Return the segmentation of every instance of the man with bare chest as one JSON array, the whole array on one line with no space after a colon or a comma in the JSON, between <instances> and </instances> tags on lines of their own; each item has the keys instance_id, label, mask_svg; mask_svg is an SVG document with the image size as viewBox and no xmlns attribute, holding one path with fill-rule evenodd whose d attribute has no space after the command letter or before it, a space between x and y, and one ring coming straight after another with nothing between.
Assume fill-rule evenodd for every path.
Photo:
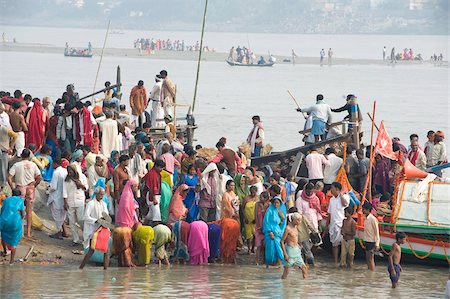
<instances>
[{"instance_id":1,"label":"man with bare chest","mask_svg":"<svg viewBox=\"0 0 450 299\"><path fill-rule=\"evenodd\" d=\"M406 234L402 232L398 232L396 235L396 241L392 246L389 256L388 269L389 274L392 284L392 288L396 288L397 285L400 277L400 274L402 270L402 268L400 264L401 256L401 245L405 243L406 235Z\"/></svg>"},{"instance_id":2,"label":"man with bare chest","mask_svg":"<svg viewBox=\"0 0 450 299\"><path fill-rule=\"evenodd\" d=\"M285 261L284 264L284 270L283 274L281 278L286 279L289 273L289 268L297 266L302 270L303 278L307 278L308 274L308 270L304 262L301 254L301 250L298 244L298 231L297 227L300 223L301 219L301 215L297 212L288 215L288 223L281 241L281 245L283 252Z\"/></svg>"}]
</instances>

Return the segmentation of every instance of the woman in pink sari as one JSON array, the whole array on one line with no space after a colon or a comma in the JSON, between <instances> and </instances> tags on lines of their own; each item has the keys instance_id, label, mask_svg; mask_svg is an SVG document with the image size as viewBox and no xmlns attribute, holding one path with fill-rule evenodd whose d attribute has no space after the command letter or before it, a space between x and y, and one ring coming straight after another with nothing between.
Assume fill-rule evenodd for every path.
<instances>
[{"instance_id":1,"label":"woman in pink sari","mask_svg":"<svg viewBox=\"0 0 450 299\"><path fill-rule=\"evenodd\" d=\"M169 208L168 225L171 226L176 222L180 220L185 218L186 215L188 210L187 209L184 205L183 201L186 197L188 193L189 189L189 187L185 184L181 184L176 190L170 202Z\"/></svg>"},{"instance_id":2,"label":"woman in pink sari","mask_svg":"<svg viewBox=\"0 0 450 299\"><path fill-rule=\"evenodd\" d=\"M317 232L319 227L318 222L323 219L321 213L320 201L314 192L314 185L311 183L309 183L304 186L303 190L297 199L296 203L296 207L299 213L305 216Z\"/></svg>"},{"instance_id":3,"label":"woman in pink sari","mask_svg":"<svg viewBox=\"0 0 450 299\"><path fill-rule=\"evenodd\" d=\"M121 195L115 220L117 226L122 227L127 227L132 228L135 224L139 222L137 215L136 210L139 206L135 199L134 192L138 191L137 190L137 182L133 180L129 180L126 184Z\"/></svg>"},{"instance_id":4,"label":"woman in pink sari","mask_svg":"<svg viewBox=\"0 0 450 299\"><path fill-rule=\"evenodd\" d=\"M208 234L208 226L205 222L201 221L195 221L190 224L190 230L188 244L188 249L190 257L190 265L196 265L207 264L210 253Z\"/></svg>"}]
</instances>

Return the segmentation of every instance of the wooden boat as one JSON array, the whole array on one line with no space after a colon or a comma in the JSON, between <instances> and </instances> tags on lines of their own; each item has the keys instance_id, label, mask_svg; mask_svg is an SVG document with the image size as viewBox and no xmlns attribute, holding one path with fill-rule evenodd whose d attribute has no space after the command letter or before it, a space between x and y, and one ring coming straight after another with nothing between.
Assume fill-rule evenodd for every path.
<instances>
[{"instance_id":1,"label":"wooden boat","mask_svg":"<svg viewBox=\"0 0 450 299\"><path fill-rule=\"evenodd\" d=\"M341 121L329 125L330 128L335 127L342 126L341 130L342 134L314 144L310 144L279 152L275 152L264 156L251 158L251 165L258 170L262 170L267 165L271 166L275 165L285 173L288 173L295 176L307 177L306 168L303 162L303 157L313 148L319 152L324 153L326 148L331 147L335 149L337 155L341 156L344 148L347 143L354 143L359 145L359 141L362 137L362 133L355 134L352 132L347 132L346 129L347 122ZM310 133L310 129L298 132L302 134Z\"/></svg>"},{"instance_id":2,"label":"wooden boat","mask_svg":"<svg viewBox=\"0 0 450 299\"><path fill-rule=\"evenodd\" d=\"M260 64L244 64L239 62L227 60L225 61L231 66L235 66L252 67L270 67L274 65L276 63L270 62L272 63Z\"/></svg>"},{"instance_id":3,"label":"wooden boat","mask_svg":"<svg viewBox=\"0 0 450 299\"><path fill-rule=\"evenodd\" d=\"M91 58L93 55L92 51L87 51L87 49L76 49L72 48L68 50L65 50L64 52L64 56L69 57L80 57ZM70 51L73 50L75 51Z\"/></svg>"}]
</instances>

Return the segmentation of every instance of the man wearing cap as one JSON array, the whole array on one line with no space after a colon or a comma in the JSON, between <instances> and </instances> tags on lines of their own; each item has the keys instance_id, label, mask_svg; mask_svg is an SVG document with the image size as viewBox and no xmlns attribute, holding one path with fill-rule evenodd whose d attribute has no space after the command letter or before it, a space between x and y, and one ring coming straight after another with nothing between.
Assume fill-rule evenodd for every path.
<instances>
[{"instance_id":1,"label":"man wearing cap","mask_svg":"<svg viewBox=\"0 0 450 299\"><path fill-rule=\"evenodd\" d=\"M331 119L332 117L331 113L331 109L329 105L325 103L323 95L319 94L316 98L316 104L310 107L304 109L298 108L297 111L302 112L311 113L313 118L313 122L311 132L314 136L316 144L321 140L325 140L326 134L326 127L327 123L331 123Z\"/></svg>"},{"instance_id":2,"label":"man wearing cap","mask_svg":"<svg viewBox=\"0 0 450 299\"><path fill-rule=\"evenodd\" d=\"M166 70L162 70L160 73L161 78L163 79L162 88L163 103L164 113L166 115L174 116L174 106L176 99L176 89L175 85L172 80L168 77L168 74Z\"/></svg>"},{"instance_id":3,"label":"man wearing cap","mask_svg":"<svg viewBox=\"0 0 450 299\"><path fill-rule=\"evenodd\" d=\"M164 126L162 121L160 120L164 117L163 100L161 96L162 85L162 81L163 81L160 75L159 74L155 76L155 83L151 91L150 96L150 100L152 101L151 126L151 127L155 128L159 128Z\"/></svg>"},{"instance_id":4,"label":"man wearing cap","mask_svg":"<svg viewBox=\"0 0 450 299\"><path fill-rule=\"evenodd\" d=\"M346 104L343 106L339 108L335 109L331 109L331 111L337 113L345 111L349 112L348 113L348 115L344 117L344 120L346 120L352 123L360 123L362 120L362 115L357 102L357 97L352 94L348 94L346 98ZM349 124L349 129L351 129L353 124Z\"/></svg>"},{"instance_id":5,"label":"man wearing cap","mask_svg":"<svg viewBox=\"0 0 450 299\"><path fill-rule=\"evenodd\" d=\"M433 152L432 156L431 165L432 166L440 165L446 163L447 159L446 152L446 147L443 141L445 137L445 135L443 131L436 131L434 141ZM434 173L439 176L442 176L442 171L440 170L435 170Z\"/></svg>"},{"instance_id":6,"label":"man wearing cap","mask_svg":"<svg viewBox=\"0 0 450 299\"><path fill-rule=\"evenodd\" d=\"M132 108L132 114L134 117L131 122L136 121L136 126L142 126L142 125L145 121L145 114L144 112L147 105L147 92L145 86L144 88L144 83L141 79L137 85L132 88L130 95L130 101L129 99L131 110Z\"/></svg>"}]
</instances>

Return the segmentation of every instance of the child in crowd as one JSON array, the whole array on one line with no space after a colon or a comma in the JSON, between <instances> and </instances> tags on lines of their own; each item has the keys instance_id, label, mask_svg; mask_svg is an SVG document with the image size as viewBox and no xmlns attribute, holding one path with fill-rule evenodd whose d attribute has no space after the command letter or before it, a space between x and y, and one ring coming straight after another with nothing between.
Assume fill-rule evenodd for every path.
<instances>
[{"instance_id":1,"label":"child in crowd","mask_svg":"<svg viewBox=\"0 0 450 299\"><path fill-rule=\"evenodd\" d=\"M402 270L402 268L400 264L401 258L401 245L405 243L406 238L406 234L402 232L398 232L396 235L396 242L393 243L389 256L388 270L391 282L392 282L392 288L396 288L397 285L400 277L400 274Z\"/></svg>"},{"instance_id":2,"label":"child in crowd","mask_svg":"<svg viewBox=\"0 0 450 299\"><path fill-rule=\"evenodd\" d=\"M298 185L295 181L295 177L292 175L288 175L284 186L286 190L286 205L288 209L295 205L295 191Z\"/></svg>"},{"instance_id":3,"label":"child in crowd","mask_svg":"<svg viewBox=\"0 0 450 299\"><path fill-rule=\"evenodd\" d=\"M302 270L303 278L306 278L308 275L308 270L304 262L302 257L301 250L298 243L298 231L297 227L300 223L301 219L301 215L297 212L288 215L288 223L281 241L281 244L285 260L284 265L284 271L281 278L286 279L289 273L289 268L297 266Z\"/></svg>"},{"instance_id":4,"label":"child in crowd","mask_svg":"<svg viewBox=\"0 0 450 299\"><path fill-rule=\"evenodd\" d=\"M343 240L341 243L341 255L340 266L343 268L347 267L347 257L348 259L348 266L351 270L353 268L353 264L355 248L356 223L352 216L353 208L348 207L344 210L345 216L342 227L341 232L343 236Z\"/></svg>"}]
</instances>

